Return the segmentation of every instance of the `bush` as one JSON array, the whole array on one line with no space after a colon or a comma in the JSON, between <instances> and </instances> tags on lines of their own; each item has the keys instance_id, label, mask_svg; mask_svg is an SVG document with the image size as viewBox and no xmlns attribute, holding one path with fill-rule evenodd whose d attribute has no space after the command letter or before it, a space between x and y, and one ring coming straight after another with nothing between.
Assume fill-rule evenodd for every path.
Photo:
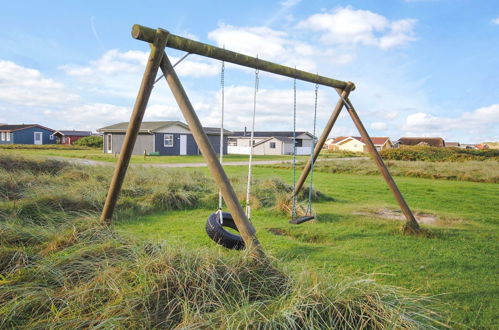
<instances>
[{"instance_id":1,"label":"bush","mask_svg":"<svg viewBox=\"0 0 499 330\"><path fill-rule=\"evenodd\" d=\"M95 148L103 148L103 137L101 136L97 136L93 135L95 136L87 136L80 139L74 142L74 145Z\"/></svg>"},{"instance_id":2,"label":"bush","mask_svg":"<svg viewBox=\"0 0 499 330\"><path fill-rule=\"evenodd\" d=\"M453 161L488 160L499 160L499 150L495 149L478 150L470 149L465 149L453 147L448 148L424 146L405 146L400 148L384 149L381 153L382 158L387 160L422 161L430 161L434 162L439 161Z\"/></svg>"}]
</instances>

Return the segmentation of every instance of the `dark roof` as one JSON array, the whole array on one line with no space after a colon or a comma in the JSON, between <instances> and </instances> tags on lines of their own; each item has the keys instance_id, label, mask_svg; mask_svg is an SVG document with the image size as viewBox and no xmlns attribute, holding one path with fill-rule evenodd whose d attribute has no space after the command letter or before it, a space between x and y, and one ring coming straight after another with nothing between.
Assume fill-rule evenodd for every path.
<instances>
[{"instance_id":1,"label":"dark roof","mask_svg":"<svg viewBox=\"0 0 499 330\"><path fill-rule=\"evenodd\" d=\"M0 127L0 131L16 131L25 129L33 127L37 127L41 128L54 132L55 130L48 128L38 124L20 124L18 125L1 125Z\"/></svg>"},{"instance_id":2,"label":"dark roof","mask_svg":"<svg viewBox=\"0 0 499 330\"><path fill-rule=\"evenodd\" d=\"M443 138L437 137L401 137L397 142L401 145L415 146L416 145L427 145L437 147L444 147L445 145Z\"/></svg>"},{"instance_id":3,"label":"dark roof","mask_svg":"<svg viewBox=\"0 0 499 330\"><path fill-rule=\"evenodd\" d=\"M156 121L152 122L142 122L140 128L139 133L152 133L159 130L170 126L177 125L189 130L188 125L182 122L178 121ZM123 122L105 127L97 129L98 132L116 132L123 133L127 130L129 123L127 122ZM220 132L220 128L208 127L203 127L205 133L211 135L218 135ZM223 130L225 135L230 135L233 133L227 130Z\"/></svg>"},{"instance_id":4,"label":"dark roof","mask_svg":"<svg viewBox=\"0 0 499 330\"><path fill-rule=\"evenodd\" d=\"M64 136L88 136L92 135L92 132L90 131L85 131L67 130L59 130L54 133L54 134L59 133Z\"/></svg>"},{"instance_id":5,"label":"dark roof","mask_svg":"<svg viewBox=\"0 0 499 330\"><path fill-rule=\"evenodd\" d=\"M292 138L293 136L293 131L255 131L254 133L254 137L287 137ZM251 131L234 131L233 134L234 136L249 137L251 136ZM308 132L304 131L296 131L296 136L303 134L308 134L306 135L312 136L313 135Z\"/></svg>"}]
</instances>

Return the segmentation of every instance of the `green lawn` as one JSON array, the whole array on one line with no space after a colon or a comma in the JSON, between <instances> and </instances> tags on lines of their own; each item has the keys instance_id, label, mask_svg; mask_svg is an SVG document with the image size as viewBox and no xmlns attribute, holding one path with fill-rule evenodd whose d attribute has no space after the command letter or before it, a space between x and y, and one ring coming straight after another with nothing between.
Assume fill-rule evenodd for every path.
<instances>
[{"instance_id":1,"label":"green lawn","mask_svg":"<svg viewBox=\"0 0 499 330\"><path fill-rule=\"evenodd\" d=\"M496 318L499 313L498 289L499 253L498 243L499 199L499 186L495 184L434 180L413 178L397 178L397 182L411 207L415 210L434 213L441 218L436 224L426 226L434 234L431 238L400 235L398 230L402 224L395 220L387 220L357 213L386 207L396 209L396 204L384 181L378 176L366 176L343 174L315 173L316 188L334 198L334 201L316 203L314 206L320 220L296 226L288 224L285 217L266 210L255 210L252 219L264 248L291 269L298 271L304 268L340 276L359 276L374 273L379 281L408 288L421 293L437 295L454 322L473 328L493 328L497 325ZM194 248L203 247L224 250L210 241L204 231L205 220L215 208L211 209L202 209L154 214L118 224L118 229L128 235L149 240L163 240L170 244ZM292 183L291 171L256 167L253 174L258 178L275 176ZM247 169L243 167L231 167L226 169L229 175L243 175ZM280 228L282 235L276 235L269 232L269 228ZM239 252L225 251L230 254Z\"/></svg>"},{"instance_id":2,"label":"green lawn","mask_svg":"<svg viewBox=\"0 0 499 330\"><path fill-rule=\"evenodd\" d=\"M54 157L61 157L86 159L98 161L112 162L116 162L117 158L115 155L103 153L100 149L77 150L67 149L36 149L32 148L28 149L8 149L0 148L0 157L2 154L11 155L31 156ZM174 163L203 163L204 159L201 155L189 156L150 156L146 157L136 155L132 157L131 162L139 164ZM287 155L263 156L256 155L252 157L255 160L291 160L292 156ZM232 155L224 155L224 160L228 162L231 161L248 161L248 155ZM299 161L309 158L306 156L298 156Z\"/></svg>"}]
</instances>

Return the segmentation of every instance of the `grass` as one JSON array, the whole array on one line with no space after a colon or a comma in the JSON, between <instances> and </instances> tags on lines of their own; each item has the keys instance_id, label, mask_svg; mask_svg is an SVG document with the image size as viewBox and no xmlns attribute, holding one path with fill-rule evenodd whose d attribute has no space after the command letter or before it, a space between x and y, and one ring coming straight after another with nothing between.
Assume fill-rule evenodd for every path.
<instances>
[{"instance_id":1,"label":"grass","mask_svg":"<svg viewBox=\"0 0 499 330\"><path fill-rule=\"evenodd\" d=\"M111 154L103 153L101 149L97 149L81 147L54 147L48 148L44 146L43 148L5 148L0 145L0 155L33 156L75 158L92 160L113 163L117 161L117 156ZM157 164L188 163L204 163L204 158L200 155L178 156L149 156L145 158L143 155L133 155L130 163L145 164ZM256 155L252 158L255 160L291 160L293 156L285 155L266 156ZM224 161L228 162L233 161L248 161L248 155L232 155L224 155ZM298 159L306 159L306 156L298 156ZM329 157L335 157L333 155Z\"/></svg>"},{"instance_id":2,"label":"grass","mask_svg":"<svg viewBox=\"0 0 499 330\"><path fill-rule=\"evenodd\" d=\"M0 156L5 155L44 157L53 157L76 158L113 163L117 161L117 156L111 154L103 153L101 149L90 148L81 146L59 145L0 145ZM178 156L149 156L145 158L143 155L133 155L130 163L143 164L158 164L189 163L204 163L204 158L200 155ZM363 155L358 153L341 151L337 152L326 152L320 158L331 158L358 157ZM292 160L292 156L288 155L254 155L253 160ZM239 162L248 160L248 155L240 155L230 154L224 156L224 161L229 162ZM306 160L309 156L297 156L297 160Z\"/></svg>"},{"instance_id":3,"label":"grass","mask_svg":"<svg viewBox=\"0 0 499 330\"><path fill-rule=\"evenodd\" d=\"M0 179L10 183L0 196L0 319L3 327L43 327L51 323L54 327L132 327L142 324L152 327L217 327L320 328L329 325L359 327L386 328L443 326L418 316L414 312L432 302L425 299L417 303L421 295L435 295L443 305L444 324L448 317L454 327L492 328L498 313L497 290L498 189L496 184L400 177L396 181L413 209L436 214L439 221L428 227L432 237L400 235L401 222L379 218L374 213L381 208L396 209L394 200L381 177L352 174L316 173L315 180L319 193L314 206L318 221L296 226L287 224L288 216L276 210L274 195L288 191L292 171L258 166L254 167L255 185L255 201L261 205L253 211L253 221L265 250L277 260L269 265L254 265L237 252L224 250L211 242L204 232L204 223L217 204L217 193L205 169L131 169L124 187L116 219L116 231L97 230L92 220L100 208L112 171L109 167L47 166L31 165L15 173L0 170ZM244 192L246 167L227 167L236 191ZM438 320L431 311L424 309L422 314ZM216 283L224 283L228 291L219 291ZM398 288L407 288L418 295ZM32 169L44 168L43 173Z\"/></svg>"},{"instance_id":4,"label":"grass","mask_svg":"<svg viewBox=\"0 0 499 330\"><path fill-rule=\"evenodd\" d=\"M478 182L499 183L499 161L492 160L457 162L436 162L414 161L401 161L389 160L384 162L388 167L392 175L433 179L467 181ZM380 175L378 169L373 160L367 159L357 159L349 161L340 161L330 160L326 162L317 162L314 167L314 171L328 173L344 173L364 175ZM267 165L273 168L291 169L291 164L281 163L283 164ZM298 163L299 170L303 168L304 163Z\"/></svg>"}]
</instances>

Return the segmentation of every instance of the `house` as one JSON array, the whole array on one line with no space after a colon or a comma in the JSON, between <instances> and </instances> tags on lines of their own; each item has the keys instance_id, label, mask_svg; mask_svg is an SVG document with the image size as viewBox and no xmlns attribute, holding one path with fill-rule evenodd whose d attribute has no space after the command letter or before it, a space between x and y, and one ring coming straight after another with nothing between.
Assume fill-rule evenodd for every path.
<instances>
[{"instance_id":1,"label":"house","mask_svg":"<svg viewBox=\"0 0 499 330\"><path fill-rule=\"evenodd\" d=\"M65 130L58 130L53 133L53 135L56 139L56 142L62 144L67 144L69 145L84 137L93 135L91 131L87 131Z\"/></svg>"},{"instance_id":2,"label":"house","mask_svg":"<svg viewBox=\"0 0 499 330\"><path fill-rule=\"evenodd\" d=\"M55 130L36 124L21 124L9 125L5 124L0 126L0 144L34 144L38 145L47 144L55 144L56 140L52 134L56 131Z\"/></svg>"},{"instance_id":3,"label":"house","mask_svg":"<svg viewBox=\"0 0 499 330\"><path fill-rule=\"evenodd\" d=\"M293 131L254 131L253 155L290 155L294 153L293 140ZM244 131L236 131L228 138L228 154L250 154L250 148L251 132L246 130ZM310 154L313 143L313 135L307 132L299 131L301 132L296 132L296 155L306 155Z\"/></svg>"},{"instance_id":4,"label":"house","mask_svg":"<svg viewBox=\"0 0 499 330\"><path fill-rule=\"evenodd\" d=\"M142 122L133 151L134 155L155 153L161 155L197 155L201 153L187 125L179 121L155 121L153 122ZM96 130L104 135L104 153L120 153L129 122L123 122ZM220 128L203 127L215 151L219 154L220 146ZM227 136L232 133L224 129L224 146L223 153L227 154Z\"/></svg>"},{"instance_id":5,"label":"house","mask_svg":"<svg viewBox=\"0 0 499 330\"><path fill-rule=\"evenodd\" d=\"M342 136L334 139L330 139L328 146L328 150L340 150L356 152L368 152L366 142L362 137L350 136ZM378 151L393 148L393 144L389 137L370 137L371 140Z\"/></svg>"},{"instance_id":6,"label":"house","mask_svg":"<svg viewBox=\"0 0 499 330\"><path fill-rule=\"evenodd\" d=\"M422 146L445 147L445 141L440 137L402 137L395 143L395 147L406 146Z\"/></svg>"}]
</instances>

